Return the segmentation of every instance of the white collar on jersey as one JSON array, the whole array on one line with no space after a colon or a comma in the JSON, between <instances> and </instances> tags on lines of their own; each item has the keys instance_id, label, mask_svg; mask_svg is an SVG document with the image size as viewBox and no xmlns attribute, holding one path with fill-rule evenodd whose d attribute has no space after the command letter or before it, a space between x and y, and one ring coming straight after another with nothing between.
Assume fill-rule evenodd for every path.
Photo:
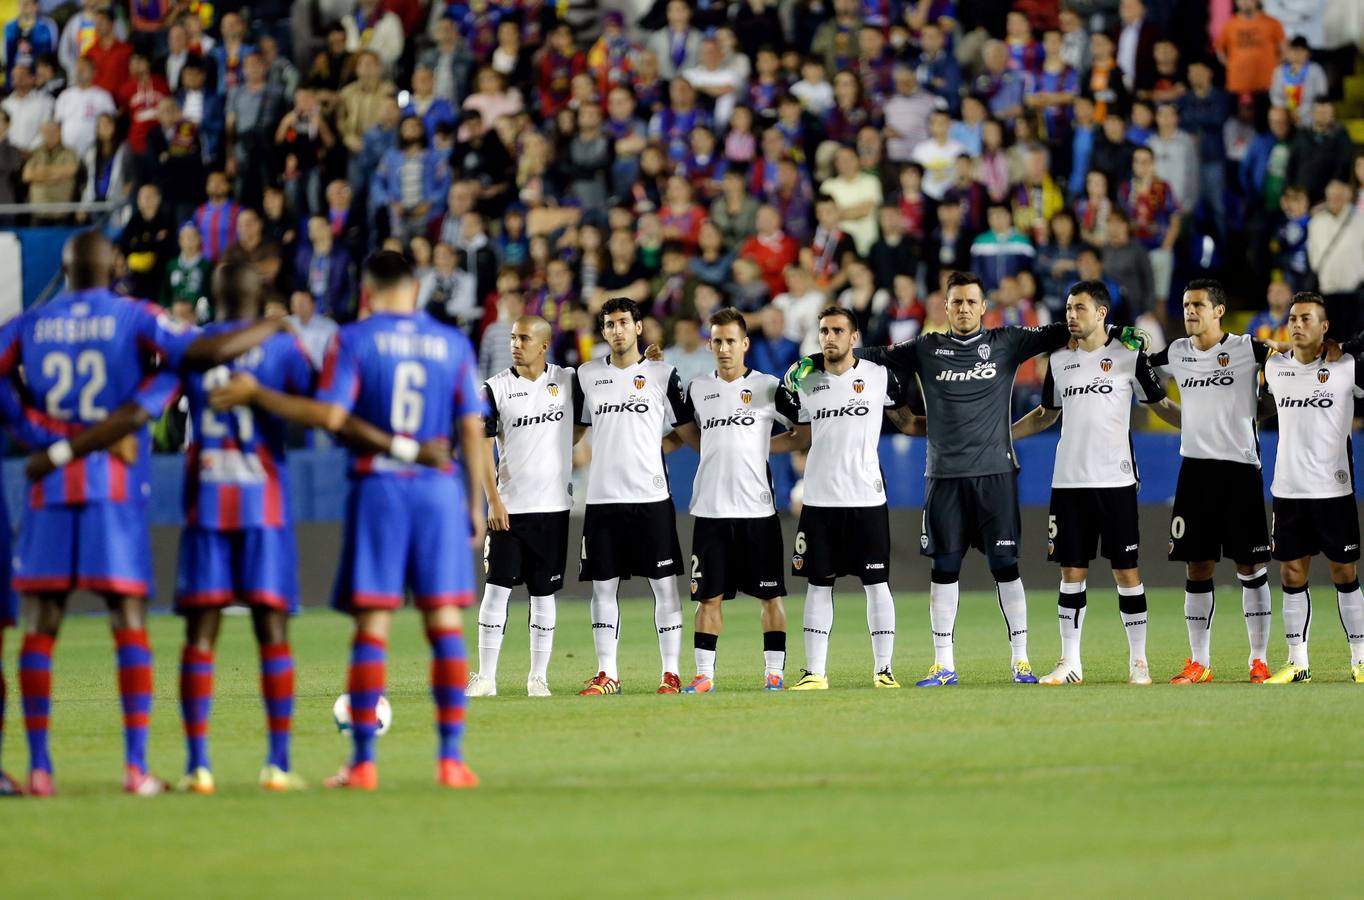
<instances>
[{"instance_id":1,"label":"white collar on jersey","mask_svg":"<svg viewBox=\"0 0 1364 900\"><path fill-rule=\"evenodd\" d=\"M984 327L978 329L975 333L969 336L960 336L950 331L947 334L950 339L961 344L969 344L983 337L986 333Z\"/></svg>"}]
</instances>

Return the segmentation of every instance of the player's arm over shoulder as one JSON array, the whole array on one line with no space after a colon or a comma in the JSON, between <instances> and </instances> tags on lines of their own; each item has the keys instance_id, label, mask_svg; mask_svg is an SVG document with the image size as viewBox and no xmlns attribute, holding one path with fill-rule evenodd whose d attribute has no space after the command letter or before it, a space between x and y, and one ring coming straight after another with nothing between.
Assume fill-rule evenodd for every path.
<instances>
[{"instance_id":1,"label":"player's arm over shoulder","mask_svg":"<svg viewBox=\"0 0 1364 900\"><path fill-rule=\"evenodd\" d=\"M1009 326L995 330L1003 337L1017 360L1022 361L1043 353L1051 353L1066 347L1070 340L1069 327L1063 320L1042 326Z\"/></svg>"},{"instance_id":2,"label":"player's arm over shoulder","mask_svg":"<svg viewBox=\"0 0 1364 900\"><path fill-rule=\"evenodd\" d=\"M899 374L907 379L918 372L918 357L920 344L924 336L917 336L888 346L861 347L854 350L854 355L858 358L886 367L894 374Z\"/></svg>"}]
</instances>

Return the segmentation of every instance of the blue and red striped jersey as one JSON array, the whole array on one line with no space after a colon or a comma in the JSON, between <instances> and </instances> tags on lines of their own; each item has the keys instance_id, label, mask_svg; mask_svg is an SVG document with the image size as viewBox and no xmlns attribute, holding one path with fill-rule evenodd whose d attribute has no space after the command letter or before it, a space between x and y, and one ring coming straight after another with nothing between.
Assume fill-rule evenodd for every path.
<instances>
[{"instance_id":1,"label":"blue and red striped jersey","mask_svg":"<svg viewBox=\"0 0 1364 900\"><path fill-rule=\"evenodd\" d=\"M219 203L206 202L196 209L192 218L193 223L201 238L203 255L211 263L216 263L237 238L237 219L241 208L233 201L224 201Z\"/></svg>"},{"instance_id":2,"label":"blue and red striped jersey","mask_svg":"<svg viewBox=\"0 0 1364 900\"><path fill-rule=\"evenodd\" d=\"M199 332L172 320L160 307L120 296L104 288L58 294L51 302L28 310L0 328L0 377L10 377L22 365L28 405L56 424L55 431L70 434L103 420L109 413L129 402L139 402L152 417L159 417L177 393L179 380L172 369L178 366ZM30 488L29 503L35 507L147 498L150 491L148 476L149 435L143 429L138 463L131 467L103 451L71 462Z\"/></svg>"},{"instance_id":3,"label":"blue and red striped jersey","mask_svg":"<svg viewBox=\"0 0 1364 900\"><path fill-rule=\"evenodd\" d=\"M187 372L181 377L189 405L190 442L187 453L184 504L186 524L213 531L230 531L256 527L283 528L290 524L284 421L256 408L240 407L226 413L216 413L208 405L208 394L228 381L233 372L250 372L262 386L284 393L311 396L315 385L315 370L293 333L279 333L227 365L201 372ZM209 335L238 329L242 323L212 323L204 329Z\"/></svg>"},{"instance_id":4,"label":"blue and red striped jersey","mask_svg":"<svg viewBox=\"0 0 1364 900\"><path fill-rule=\"evenodd\" d=\"M340 329L328 349L316 399L338 405L379 428L420 441L453 436L455 420L468 415L483 415L484 401L476 383L476 363L472 345L461 331L439 323L421 311L412 315L377 313ZM352 475L385 474L412 477L439 473L430 468L399 462L383 455L352 453Z\"/></svg>"}]
</instances>

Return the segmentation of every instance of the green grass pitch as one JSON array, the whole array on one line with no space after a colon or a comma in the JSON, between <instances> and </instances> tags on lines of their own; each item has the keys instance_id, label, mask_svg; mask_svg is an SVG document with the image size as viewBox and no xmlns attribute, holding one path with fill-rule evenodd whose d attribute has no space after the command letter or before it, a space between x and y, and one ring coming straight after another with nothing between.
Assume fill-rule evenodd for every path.
<instances>
[{"instance_id":1,"label":"green grass pitch","mask_svg":"<svg viewBox=\"0 0 1364 900\"><path fill-rule=\"evenodd\" d=\"M1007 680L1007 642L993 596L966 596L956 637L962 686L933 690L873 691L862 595L839 596L830 658L834 688L826 693L763 694L756 602L741 599L728 605L728 630L719 643L719 693L709 696L655 697L658 662L650 602L624 603L621 654L624 696L588 699L572 695L594 668L585 603L561 604L549 700L522 697L527 664L523 597L518 593L505 642L499 698L473 701L466 750L484 785L470 793L435 788L426 650L415 615L402 614L390 650L389 681L396 723L379 745L381 790L372 796L330 793L319 785L347 754L329 711L343 684L349 621L325 610L306 613L294 625L299 680L294 765L313 787L300 795L266 795L253 785L265 744L249 623L229 618L220 649L211 735L219 795L133 799L118 794L121 752L111 644L102 617L71 619L56 650L53 732L58 798L0 802L0 894L16 898L50 896L613 897L1086 896L1359 896L1360 799L1364 776L1364 688L1344 683L1348 659L1328 592L1321 592L1313 646L1317 684L1280 687L1246 686L1239 593L1223 585L1214 639L1216 684L1181 688L1159 684L1180 667L1185 649L1181 597L1171 590L1152 595L1151 688L1125 685L1126 652L1114 596L1093 589L1086 631L1086 685L1056 688L1014 686ZM158 661L151 760L162 777L177 777L183 764L176 698L179 622L158 615L151 631ZM926 594L900 595L896 673L911 683L931 662ZM1045 673L1058 653L1053 593L1034 583L1030 602L1033 664ZM10 701L4 750L7 770L21 775L26 758L14 670L17 638L9 633L4 654ZM802 663L799 600L791 601L790 677ZM1276 623L1271 665L1283 662ZM690 647L684 647L684 683L692 672Z\"/></svg>"}]
</instances>

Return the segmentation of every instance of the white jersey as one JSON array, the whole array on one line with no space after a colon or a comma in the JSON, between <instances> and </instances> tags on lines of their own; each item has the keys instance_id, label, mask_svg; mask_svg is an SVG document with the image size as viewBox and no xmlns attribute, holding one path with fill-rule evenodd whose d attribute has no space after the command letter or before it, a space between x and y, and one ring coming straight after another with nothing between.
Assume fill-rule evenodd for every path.
<instances>
[{"instance_id":1,"label":"white jersey","mask_svg":"<svg viewBox=\"0 0 1364 900\"><path fill-rule=\"evenodd\" d=\"M572 449L575 418L572 403L575 395L572 369L547 364L546 371L533 381L518 374L515 368L502 369L483 384L489 410L485 428L486 436L496 439L498 458L497 489L509 514L567 511L572 508Z\"/></svg>"},{"instance_id":2,"label":"white jersey","mask_svg":"<svg viewBox=\"0 0 1364 900\"><path fill-rule=\"evenodd\" d=\"M886 367L864 360L859 360L840 376L821 370L813 371L801 384L797 395L782 389L782 411L789 416L794 411L798 422L812 427L812 441L804 474L804 504L819 507L874 507L887 503L879 457L879 444L884 408L904 405L905 389Z\"/></svg>"},{"instance_id":3,"label":"white jersey","mask_svg":"<svg viewBox=\"0 0 1364 900\"><path fill-rule=\"evenodd\" d=\"M791 421L777 410L776 400L781 381L773 376L749 369L739 378L729 383L713 372L693 378L687 390L687 406L700 432L700 461L695 478L690 510L693 516L705 518L764 518L775 514L768 465L770 443L774 421L790 426Z\"/></svg>"},{"instance_id":4,"label":"white jersey","mask_svg":"<svg viewBox=\"0 0 1364 900\"><path fill-rule=\"evenodd\" d=\"M1247 335L1225 334L1219 342L1206 350L1198 350L1190 338L1180 338L1150 357L1151 364L1162 376L1173 379L1178 387L1182 416L1180 452L1182 457L1215 460L1223 460L1260 466L1259 444L1255 426L1258 397L1258 373L1269 353L1265 344Z\"/></svg>"},{"instance_id":5,"label":"white jersey","mask_svg":"<svg viewBox=\"0 0 1364 900\"><path fill-rule=\"evenodd\" d=\"M1333 363L1321 358L1300 364L1292 354L1277 354L1265 363L1266 389L1274 398L1279 424L1279 438L1271 493L1279 499L1312 499L1345 496L1353 493L1350 440L1354 399L1364 395L1364 366L1353 356L1343 356Z\"/></svg>"},{"instance_id":6,"label":"white jersey","mask_svg":"<svg viewBox=\"0 0 1364 900\"><path fill-rule=\"evenodd\" d=\"M592 426L593 457L588 475L587 504L649 503L667 500L670 494L661 442L663 434L675 425L689 422L679 376L670 364L643 359L628 368L616 368L607 357L582 364L573 385L582 397L574 401L579 410L578 423Z\"/></svg>"},{"instance_id":7,"label":"white jersey","mask_svg":"<svg viewBox=\"0 0 1364 900\"><path fill-rule=\"evenodd\" d=\"M1063 411L1062 430L1056 453L1052 488L1106 488L1130 486L1140 481L1130 439L1131 404L1134 396L1143 403L1159 402L1165 395L1144 353L1130 349L1111 336L1105 344L1093 351L1063 349L1052 353L1044 385L1042 401L1044 408Z\"/></svg>"}]
</instances>

